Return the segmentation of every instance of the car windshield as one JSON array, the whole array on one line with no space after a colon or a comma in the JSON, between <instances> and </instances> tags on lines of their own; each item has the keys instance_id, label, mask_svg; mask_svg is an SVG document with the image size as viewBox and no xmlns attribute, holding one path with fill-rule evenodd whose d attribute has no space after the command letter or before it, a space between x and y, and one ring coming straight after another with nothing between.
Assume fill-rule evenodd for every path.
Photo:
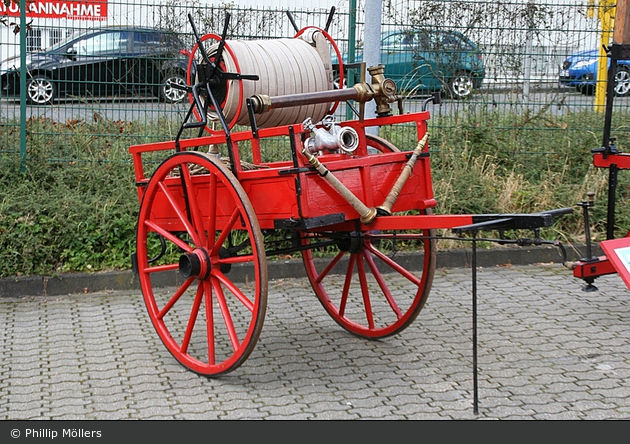
<instances>
[{"instance_id":1,"label":"car windshield","mask_svg":"<svg viewBox=\"0 0 630 444\"><path fill-rule=\"evenodd\" d=\"M74 33L49 47L44 50L48 52L52 52L57 50L63 47L72 41L80 37L94 32L94 30L81 30L73 32Z\"/></svg>"},{"instance_id":2,"label":"car windshield","mask_svg":"<svg viewBox=\"0 0 630 444\"><path fill-rule=\"evenodd\" d=\"M461 35L453 32L449 32L433 31L434 32L420 30L420 31L403 32L387 35L382 42L382 47L384 51L393 50L435 51L447 50L468 51L475 51L474 46Z\"/></svg>"}]
</instances>

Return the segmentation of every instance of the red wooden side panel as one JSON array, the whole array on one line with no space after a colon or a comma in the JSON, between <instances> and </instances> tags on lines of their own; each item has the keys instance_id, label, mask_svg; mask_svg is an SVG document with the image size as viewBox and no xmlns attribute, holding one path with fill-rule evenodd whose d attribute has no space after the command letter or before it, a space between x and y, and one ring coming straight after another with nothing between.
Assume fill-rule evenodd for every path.
<instances>
[{"instance_id":1,"label":"red wooden side panel","mask_svg":"<svg viewBox=\"0 0 630 444\"><path fill-rule=\"evenodd\" d=\"M259 169L245 171L238 167L238 180L251 201L261 228L274 228L276 220L295 220L342 214L345 220L354 220L360 217L356 210L333 188L329 182L310 166L306 158L300 151L299 141L303 135L308 135L300 124L293 127L295 139L298 143L296 156L298 164L288 161L265 164ZM328 154L319 156L318 160L352 193L368 207L376 207L383 204L411 156L411 152L388 152L369 155L364 142L353 154ZM427 144L392 208L393 212L431 208L436 205L433 194L428 148ZM365 141L365 126L410 124L418 140L427 132L426 120L430 117L427 112L365 120L364 122L354 121L342 123L356 129L361 141ZM129 147L134 161L139 200L142 200L144 188L142 184L147 182L141 159L143 153L166 151L164 156L170 155L175 148L175 143L171 141ZM185 149L225 144L226 138L220 134L193 139L182 139L179 143L180 149ZM202 213L207 216L209 194L208 177L204 175L194 176L195 191ZM219 187L216 220L219 229L231 213L235 204ZM171 225L173 231L182 229L167 201L156 207L165 209L159 214L154 214L155 218ZM234 159L239 166L238 143L254 139L251 131L232 133L235 148ZM289 128L279 127L260 131L259 135L271 137L289 135ZM168 187L180 188L176 191L183 203L183 193L179 179L173 178ZM251 143L253 151L261 149L259 143ZM158 193L157 200L165 198ZM260 153L253 157L259 159Z\"/></svg>"},{"instance_id":2,"label":"red wooden side panel","mask_svg":"<svg viewBox=\"0 0 630 444\"><path fill-rule=\"evenodd\" d=\"M335 170L335 165L330 165L330 171L358 198L368 207L375 207L383 204L406 163L405 153L375 155L375 157L392 158L391 161L382 161L373 165L348 169ZM302 182L304 191L302 199L303 216L309 218L341 212L346 213L346 220L359 218L359 214L334 188L328 181L317 173L309 173ZM414 170L402 189L392 209L394 212L416 209L423 209L434 205L432 187L427 182L421 166L428 159L420 159Z\"/></svg>"},{"instance_id":3,"label":"red wooden side panel","mask_svg":"<svg viewBox=\"0 0 630 444\"><path fill-rule=\"evenodd\" d=\"M249 177L244 173L240 182L247 194L253 206L261 228L266 229L270 229L274 228L274 220L279 219L295 219L299 218L296 183L294 175L289 174L281 175L276 172L273 176L259 176Z\"/></svg>"}]
</instances>

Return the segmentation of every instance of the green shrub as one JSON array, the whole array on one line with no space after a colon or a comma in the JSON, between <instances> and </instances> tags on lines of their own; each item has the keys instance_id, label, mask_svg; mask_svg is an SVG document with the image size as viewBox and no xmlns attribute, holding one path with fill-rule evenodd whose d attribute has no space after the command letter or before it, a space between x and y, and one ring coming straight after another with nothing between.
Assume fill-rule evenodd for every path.
<instances>
[{"instance_id":1,"label":"green shrub","mask_svg":"<svg viewBox=\"0 0 630 444\"><path fill-rule=\"evenodd\" d=\"M139 206L133 168L128 150L129 145L173 138L175 123L159 121L151 127L95 119L95 123L71 122L61 125L46 119L33 119L27 125L27 163L22 166L16 156L0 154L0 277L27 275L51 275L68 272L130 269L130 254L135 250L135 232ZM596 204L592 211L592 235L595 240L605 239L606 201L608 171L593 168L591 150L600 146L604 115L595 112L569 113L559 117L495 112L483 108L440 118L440 125L429 128L434 191L438 202L437 212L444 214L509 213L529 213L565 207L577 208L573 214L558 218L555 224L541 233L545 238L580 243L585 241L581 210L575 204L584 200L588 191L596 192ZM619 175L617 202L617 224L620 231L630 226L630 217L624 210L628 206L630 182L623 170ZM414 131L381 128L381 135L404 149L414 149ZM630 143L627 128L616 127L612 129L621 150ZM4 140L7 145L19 146L15 123ZM269 147L266 159L285 151L274 145ZM627 114L614 116L613 122L627 122Z\"/></svg>"}]
</instances>

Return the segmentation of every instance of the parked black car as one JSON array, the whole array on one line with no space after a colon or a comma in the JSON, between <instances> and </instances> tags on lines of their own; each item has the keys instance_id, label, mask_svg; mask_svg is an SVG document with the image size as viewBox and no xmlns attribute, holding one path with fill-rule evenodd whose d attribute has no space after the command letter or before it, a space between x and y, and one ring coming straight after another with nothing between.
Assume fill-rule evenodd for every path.
<instances>
[{"instance_id":1,"label":"parked black car","mask_svg":"<svg viewBox=\"0 0 630 444\"><path fill-rule=\"evenodd\" d=\"M186 91L170 85L174 84L185 85L189 52L180 38L173 32L149 28L125 27L118 26L93 29L76 34L43 51L27 53L27 68L26 95L28 102L35 105L48 105L59 97L71 95L101 97L142 94L155 96L164 101L174 103L182 101L186 96ZM0 65L2 95L18 95L20 86L20 56L2 61Z\"/></svg>"}]
</instances>

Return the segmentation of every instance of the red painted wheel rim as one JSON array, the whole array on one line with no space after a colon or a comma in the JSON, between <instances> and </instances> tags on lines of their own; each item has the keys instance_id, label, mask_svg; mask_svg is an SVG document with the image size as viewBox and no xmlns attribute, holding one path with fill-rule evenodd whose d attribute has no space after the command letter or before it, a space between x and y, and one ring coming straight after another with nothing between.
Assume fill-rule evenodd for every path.
<instances>
[{"instance_id":1,"label":"red painted wheel rim","mask_svg":"<svg viewBox=\"0 0 630 444\"><path fill-rule=\"evenodd\" d=\"M253 350L261 331L266 309L267 293L267 270L262 236L247 196L229 170L208 155L196 152L181 152L170 157L159 166L148 183L140 208L137 238L138 274L147 310L158 335L169 351L182 365L199 374L215 376L234 370L244 362ZM173 289L162 290L153 287L151 278L161 271L177 272L181 275L181 283ZM247 291L242 284L231 280L226 268L238 264L252 267ZM177 253L161 259L159 263L150 263L155 251L155 233L161 233L168 247ZM249 240L250 246L244 253L230 256L224 252L228 240L234 236ZM222 215L225 204L234 209L227 217ZM206 169L206 174L192 175L190 170ZM186 203L182 196L184 188L191 199ZM173 171L181 171L180 177L172 177Z\"/></svg>"}]
</instances>

